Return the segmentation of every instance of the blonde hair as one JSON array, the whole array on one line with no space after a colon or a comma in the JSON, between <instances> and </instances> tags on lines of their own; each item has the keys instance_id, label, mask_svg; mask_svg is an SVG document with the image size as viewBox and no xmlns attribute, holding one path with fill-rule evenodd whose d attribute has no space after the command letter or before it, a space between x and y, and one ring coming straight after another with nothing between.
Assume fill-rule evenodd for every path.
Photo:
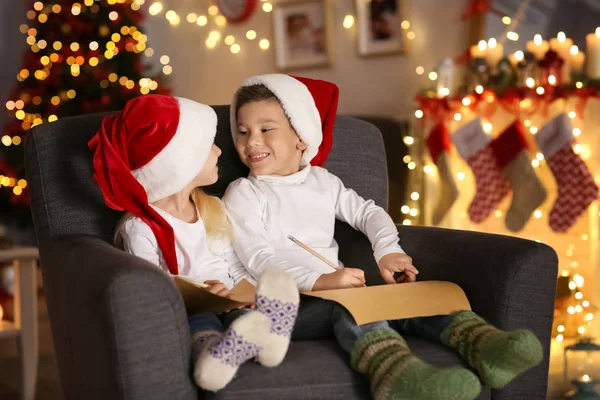
<instances>
[{"instance_id":1,"label":"blonde hair","mask_svg":"<svg viewBox=\"0 0 600 400\"><path fill-rule=\"evenodd\" d=\"M200 217L203 221L209 242L209 246L214 240L221 239L232 239L232 230L231 225L228 219L222 202L218 197L206 194L201 188L195 188L191 194L191 198L197 208ZM118 222L113 239L114 245L121 249L124 249L122 236L120 232L123 225L130 219L134 217L131 213L126 212Z\"/></svg>"}]
</instances>

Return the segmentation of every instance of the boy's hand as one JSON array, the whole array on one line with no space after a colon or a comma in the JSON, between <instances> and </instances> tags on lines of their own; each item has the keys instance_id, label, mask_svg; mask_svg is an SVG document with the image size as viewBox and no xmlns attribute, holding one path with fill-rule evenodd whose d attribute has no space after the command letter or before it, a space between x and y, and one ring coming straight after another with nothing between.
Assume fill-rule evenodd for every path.
<instances>
[{"instance_id":1,"label":"boy's hand","mask_svg":"<svg viewBox=\"0 0 600 400\"><path fill-rule=\"evenodd\" d=\"M412 258L405 254L401 253L390 253L381 258L378 265L381 275L387 284L391 284L416 281L416 276L419 272L412 264ZM404 273L396 279L394 277L395 273Z\"/></svg>"},{"instance_id":2,"label":"boy's hand","mask_svg":"<svg viewBox=\"0 0 600 400\"><path fill-rule=\"evenodd\" d=\"M344 268L332 273L322 275L318 278L313 287L312 291L328 290L348 288L361 287L365 285L364 271L354 268Z\"/></svg>"},{"instance_id":3,"label":"boy's hand","mask_svg":"<svg viewBox=\"0 0 600 400\"><path fill-rule=\"evenodd\" d=\"M229 291L223 283L217 280L208 280L204 282L204 284L209 286L205 289L211 293L212 293L222 297L227 297L231 296Z\"/></svg>"}]
</instances>

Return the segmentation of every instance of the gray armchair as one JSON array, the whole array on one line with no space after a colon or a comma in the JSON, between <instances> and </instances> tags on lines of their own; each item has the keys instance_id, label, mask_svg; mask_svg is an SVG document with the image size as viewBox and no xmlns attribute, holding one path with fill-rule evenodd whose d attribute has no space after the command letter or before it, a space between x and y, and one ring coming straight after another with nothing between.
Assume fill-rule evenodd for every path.
<instances>
[{"instance_id":1,"label":"gray armchair","mask_svg":"<svg viewBox=\"0 0 600 400\"><path fill-rule=\"evenodd\" d=\"M198 391L191 376L190 337L183 302L178 292L166 275L145 261L123 252L111 245L113 231L120 214L106 207L92 177L91 154L86 144L99 127L103 115L85 115L35 127L26 139L26 163L33 216L40 249L42 273L63 391L66 399L246 399L278 400L285 399L369 399L369 389L366 380L350 369L348 359L333 340L294 342L284 363L276 369L265 369L253 363L244 364L234 382L217 394ZM402 245L420 270L420 280L435 279L453 281L464 289L475 311L499 327L504 329L527 328L536 333L546 349L544 361L502 390L483 389L479 399L510 400L544 399L547 385L548 357L558 259L553 250L545 245L509 237L422 227L398 226ZM325 166L364 197L373 198L380 206L387 207L387 171L384 147L379 131L366 122L339 116L336 122L333 149ZM368 239L345 224L337 223L336 234L343 263L364 268L370 285L381 283ZM216 141L223 151L220 161L220 180L208 191L221 195L229 182L248 173L237 157L230 136L228 106L215 107L220 120ZM417 337L408 337L408 343L417 355L438 366L449 366L462 363L455 353L439 345Z\"/></svg>"}]
</instances>

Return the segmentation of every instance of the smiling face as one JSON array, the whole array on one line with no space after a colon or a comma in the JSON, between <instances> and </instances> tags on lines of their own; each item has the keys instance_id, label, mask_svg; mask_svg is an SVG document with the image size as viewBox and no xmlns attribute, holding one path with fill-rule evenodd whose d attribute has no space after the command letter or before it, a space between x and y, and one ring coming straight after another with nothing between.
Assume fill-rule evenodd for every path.
<instances>
[{"instance_id":1,"label":"smiling face","mask_svg":"<svg viewBox=\"0 0 600 400\"><path fill-rule=\"evenodd\" d=\"M306 147L292 127L279 102L275 99L249 102L240 107L237 113L237 127L236 148L239 156L243 163L249 167L252 174L256 176L263 175L277 175L286 176L299 171L302 155Z\"/></svg>"}]
</instances>

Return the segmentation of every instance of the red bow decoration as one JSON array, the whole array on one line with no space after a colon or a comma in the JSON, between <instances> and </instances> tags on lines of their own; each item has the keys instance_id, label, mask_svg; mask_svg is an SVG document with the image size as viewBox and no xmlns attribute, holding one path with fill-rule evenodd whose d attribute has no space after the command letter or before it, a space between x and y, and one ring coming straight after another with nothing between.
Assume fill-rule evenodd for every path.
<instances>
[{"instance_id":1,"label":"red bow decoration","mask_svg":"<svg viewBox=\"0 0 600 400\"><path fill-rule=\"evenodd\" d=\"M540 105L540 102L534 90L529 88L520 88L518 89L510 88L500 97L498 97L498 101L504 110L514 115L518 119L530 117L536 113Z\"/></svg>"},{"instance_id":2,"label":"red bow decoration","mask_svg":"<svg viewBox=\"0 0 600 400\"><path fill-rule=\"evenodd\" d=\"M558 53L553 50L549 50L545 55L543 59L538 62L538 66L543 69L554 68L562 68L564 61L559 55Z\"/></svg>"},{"instance_id":3,"label":"red bow decoration","mask_svg":"<svg viewBox=\"0 0 600 400\"><path fill-rule=\"evenodd\" d=\"M491 0L469 0L461 16L462 20L466 20L478 14L482 14L487 12L491 12L497 15L503 16L503 14L497 10L491 7Z\"/></svg>"},{"instance_id":4,"label":"red bow decoration","mask_svg":"<svg viewBox=\"0 0 600 400\"><path fill-rule=\"evenodd\" d=\"M573 95L579 98L575 107L575 111L580 118L583 118L584 111L586 107L587 103L590 98L600 98L600 93L594 88L587 88L583 89L578 89L573 92Z\"/></svg>"},{"instance_id":5,"label":"red bow decoration","mask_svg":"<svg viewBox=\"0 0 600 400\"><path fill-rule=\"evenodd\" d=\"M422 122L424 123L425 118L431 118L436 121L439 122L443 121L446 115L450 110L450 106L446 98L432 98L418 95L420 96L416 96L416 100L419 102L420 108L423 112Z\"/></svg>"},{"instance_id":6,"label":"red bow decoration","mask_svg":"<svg viewBox=\"0 0 600 400\"><path fill-rule=\"evenodd\" d=\"M471 60L471 52L469 47L467 47L461 54L454 59L454 62L458 65L468 65Z\"/></svg>"}]
</instances>

